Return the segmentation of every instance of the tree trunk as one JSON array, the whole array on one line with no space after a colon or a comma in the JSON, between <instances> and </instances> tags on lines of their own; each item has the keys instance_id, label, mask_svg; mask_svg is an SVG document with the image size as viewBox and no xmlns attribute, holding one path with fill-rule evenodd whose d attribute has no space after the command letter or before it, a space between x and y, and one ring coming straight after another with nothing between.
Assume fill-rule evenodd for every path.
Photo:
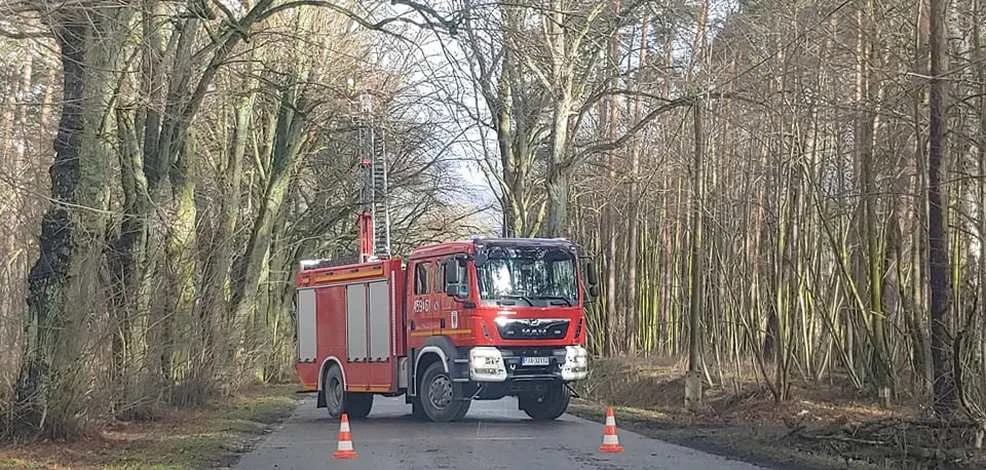
<instances>
[{"instance_id":1,"label":"tree trunk","mask_svg":"<svg viewBox=\"0 0 986 470\"><path fill-rule=\"evenodd\" d=\"M693 105L694 143L693 168L692 182L693 188L692 202L692 220L690 260L689 319L688 372L686 380L686 405L693 408L702 402L702 384L700 376L703 358L702 306L704 286L704 255L702 247L703 240L704 196L704 177L702 168L704 155L704 135L702 127L702 103L698 101Z\"/></svg>"},{"instance_id":2,"label":"tree trunk","mask_svg":"<svg viewBox=\"0 0 986 470\"><path fill-rule=\"evenodd\" d=\"M604 202L606 239L606 305L605 316L607 320L607 330L605 350L610 355L618 355L623 352L626 332L621 328L625 310L620 307L627 304L626 299L620 302L623 291L617 281L618 273L627 268L620 265L618 248L622 224L617 211L618 198L617 194L610 194ZM614 93L600 103L600 134L607 140L615 139L619 116L617 99ZM614 36L609 42L606 53L606 74L614 80L619 75L618 66L618 36ZM618 187L618 177L617 173L618 159L614 150L606 153L607 183L612 189ZM614 6L618 11L620 1L616 0ZM611 88L616 85L610 83Z\"/></svg>"},{"instance_id":3,"label":"tree trunk","mask_svg":"<svg viewBox=\"0 0 986 470\"><path fill-rule=\"evenodd\" d=\"M551 46L552 78L554 89L553 96L551 146L547 169L547 177L545 183L547 195L547 220L543 232L545 237L562 237L567 235L568 227L569 168L568 145L569 119L572 108L573 79L568 61L573 59L568 56L568 42L566 38L565 17L567 13L562 1L553 0L551 3L552 11L546 20L549 39Z\"/></svg>"},{"instance_id":4,"label":"tree trunk","mask_svg":"<svg viewBox=\"0 0 986 470\"><path fill-rule=\"evenodd\" d=\"M270 247L274 229L273 225L285 199L300 149L307 118L302 98L297 97L298 91L293 87L284 91L279 109L271 160L271 168L265 188L260 211L252 226L245 253L233 269L229 332L234 332L228 353L232 355L235 367L235 380L241 380L249 359L245 354L248 349L246 330L247 324L254 311L263 267Z\"/></svg>"},{"instance_id":5,"label":"tree trunk","mask_svg":"<svg viewBox=\"0 0 986 470\"><path fill-rule=\"evenodd\" d=\"M169 178L171 182L172 199L168 214L165 244L166 266L166 288L169 314L163 319L162 326L164 337L162 355L162 374L170 384L182 384L178 394L172 394L171 402L182 405L201 405L209 392L201 383L181 383L183 378L178 372L188 360L186 356L193 353L183 339L188 337L187 331L193 331L193 312L196 302L197 244L195 192L196 181L197 137L193 131L183 139L185 146L172 166Z\"/></svg>"},{"instance_id":6,"label":"tree trunk","mask_svg":"<svg viewBox=\"0 0 986 470\"><path fill-rule=\"evenodd\" d=\"M25 320L25 351L16 387L14 414L19 425L54 437L76 433L86 385L81 374L82 367L89 359L81 349L92 308L99 302L96 290L97 276L90 275L102 262L106 212L109 202L107 181L113 147L106 129L112 126L113 113L110 109L120 72L118 47L127 28L132 10L122 7L100 16L72 7L59 12L51 21L60 52L63 69L63 106L57 135L54 142L55 158L49 171L54 203L45 211L41 226L39 258L31 269L28 280L28 316Z\"/></svg>"},{"instance_id":7,"label":"tree trunk","mask_svg":"<svg viewBox=\"0 0 986 470\"><path fill-rule=\"evenodd\" d=\"M248 138L251 133L252 118L258 80L255 76L257 66L251 65L246 68L246 76L243 81L244 93L236 101L233 111L233 135L223 171L221 184L224 194L220 202L219 217L212 235L213 242L206 259L200 295L202 299L196 317L199 323L197 339L200 343L200 350L194 364L193 379L203 383L213 381L220 352L217 348L217 335L221 334L222 313L229 309L226 296L234 252L235 235L241 203L241 182Z\"/></svg>"},{"instance_id":8,"label":"tree trunk","mask_svg":"<svg viewBox=\"0 0 986 470\"><path fill-rule=\"evenodd\" d=\"M111 319L115 329L112 345L114 382L116 386L113 411L124 418L132 412L135 398L132 394L131 383L137 371L130 365L133 358L133 318L147 313L148 293L142 280L146 267L144 256L148 238L146 217L152 207L143 170L143 162L132 120L128 112L121 109L117 111L117 130L119 138L121 178L124 214L121 221L119 234L113 242L107 256L111 279L112 303Z\"/></svg>"},{"instance_id":9,"label":"tree trunk","mask_svg":"<svg viewBox=\"0 0 986 470\"><path fill-rule=\"evenodd\" d=\"M640 346L640 327L642 311L638 288L639 233L640 229L639 218L640 196L639 191L640 165L640 158L645 149L641 138L631 149L630 175L629 176L627 217L628 221L627 236L627 255L626 259L627 273L626 306L625 311L627 338L625 348L630 355L635 354ZM639 66L642 70L646 66L649 53L648 38L649 15L645 13L641 21ZM634 104L634 118L639 121L641 117L641 100L638 96Z\"/></svg>"},{"instance_id":10,"label":"tree trunk","mask_svg":"<svg viewBox=\"0 0 986 470\"><path fill-rule=\"evenodd\" d=\"M950 311L951 295L949 276L950 267L946 228L944 224L945 213L940 182L943 156L944 125L942 111L942 65L945 48L943 33L944 10L942 0L929 0L930 12L930 59L929 107L930 115L929 128L928 201L929 279L931 320L931 346L933 377L933 408L939 416L947 416L955 410L956 394L951 355Z\"/></svg>"},{"instance_id":11,"label":"tree trunk","mask_svg":"<svg viewBox=\"0 0 986 470\"><path fill-rule=\"evenodd\" d=\"M548 175L545 183L548 199L547 220L542 234L547 237L561 237L566 236L568 228L569 171L567 160L568 118L571 104L567 89L556 100L552 118L553 126L552 145L550 159L548 163Z\"/></svg>"},{"instance_id":12,"label":"tree trunk","mask_svg":"<svg viewBox=\"0 0 986 470\"><path fill-rule=\"evenodd\" d=\"M58 133L54 143L55 159L49 171L53 197L58 203L47 208L42 221L39 258L32 268L29 277L28 316L25 320L25 354L17 384L15 416L18 421L40 431L45 424L49 409L59 407L55 390L60 384L54 372L58 348L62 343L62 336L71 322L67 317L66 306L71 300L66 297L70 282L69 271L77 258L78 226L66 204L76 204L80 174L80 156L84 131L83 102L86 91L86 39L90 32L90 25L84 21L74 22L66 18L63 22L54 26L60 50L64 74L63 91L63 104ZM48 421L48 426L63 427L72 423ZM56 419L67 419L63 414Z\"/></svg>"}]
</instances>

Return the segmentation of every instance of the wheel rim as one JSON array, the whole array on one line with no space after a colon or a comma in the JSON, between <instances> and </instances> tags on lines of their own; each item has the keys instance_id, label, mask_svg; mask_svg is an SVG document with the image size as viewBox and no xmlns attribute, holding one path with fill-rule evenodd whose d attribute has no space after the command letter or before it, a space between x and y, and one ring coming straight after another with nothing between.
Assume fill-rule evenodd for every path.
<instances>
[{"instance_id":1,"label":"wheel rim","mask_svg":"<svg viewBox=\"0 0 986 470\"><path fill-rule=\"evenodd\" d=\"M337 378L333 377L330 381L329 387L326 399L328 403L329 409L334 410L339 408L343 397L343 391L340 383Z\"/></svg>"},{"instance_id":2,"label":"wheel rim","mask_svg":"<svg viewBox=\"0 0 986 470\"><path fill-rule=\"evenodd\" d=\"M452 400L452 385L450 380L445 375L439 375L433 379L429 387L429 400L432 405L437 408L442 409L446 408Z\"/></svg>"}]
</instances>

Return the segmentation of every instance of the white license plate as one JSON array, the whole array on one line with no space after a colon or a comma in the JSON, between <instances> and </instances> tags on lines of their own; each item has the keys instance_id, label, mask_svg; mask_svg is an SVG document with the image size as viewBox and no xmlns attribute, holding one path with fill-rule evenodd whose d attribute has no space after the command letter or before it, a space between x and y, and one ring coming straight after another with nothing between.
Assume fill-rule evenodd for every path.
<instances>
[{"instance_id":1,"label":"white license plate","mask_svg":"<svg viewBox=\"0 0 986 470\"><path fill-rule=\"evenodd\" d=\"M550 357L523 357L521 361L521 366L546 366L550 364Z\"/></svg>"}]
</instances>

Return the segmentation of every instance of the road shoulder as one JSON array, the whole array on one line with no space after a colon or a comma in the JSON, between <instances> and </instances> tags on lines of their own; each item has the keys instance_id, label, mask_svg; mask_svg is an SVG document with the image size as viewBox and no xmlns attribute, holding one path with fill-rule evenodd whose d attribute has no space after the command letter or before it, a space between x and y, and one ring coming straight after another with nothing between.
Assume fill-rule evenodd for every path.
<instances>
[{"instance_id":1,"label":"road shoulder","mask_svg":"<svg viewBox=\"0 0 986 470\"><path fill-rule=\"evenodd\" d=\"M630 407L614 407L618 427L648 437L709 453L757 465L784 470L825 470L846 469L846 460L823 454L813 454L801 452L785 443L783 429L766 427L754 430L748 427L737 426L707 427L686 426L668 420L658 412ZM601 422L605 419L605 406L585 400L575 399L569 407L568 413L585 419ZM852 468L862 470L884 468L853 461Z\"/></svg>"},{"instance_id":2,"label":"road shoulder","mask_svg":"<svg viewBox=\"0 0 986 470\"><path fill-rule=\"evenodd\" d=\"M43 469L50 468L106 468L117 469L140 468L222 468L234 464L242 454L249 451L267 434L273 430L296 409L300 398L295 392L296 384L251 388L226 401L191 409L166 409L156 420L143 422L116 422L102 426L89 436L70 442L38 442L0 447L0 469L15 468Z\"/></svg>"}]
</instances>

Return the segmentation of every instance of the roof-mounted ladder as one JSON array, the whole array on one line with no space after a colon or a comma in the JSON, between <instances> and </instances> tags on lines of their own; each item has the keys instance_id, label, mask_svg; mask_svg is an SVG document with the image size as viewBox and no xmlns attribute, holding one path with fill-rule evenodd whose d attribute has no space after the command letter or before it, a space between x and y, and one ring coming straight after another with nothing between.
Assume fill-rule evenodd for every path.
<instances>
[{"instance_id":1,"label":"roof-mounted ladder","mask_svg":"<svg viewBox=\"0 0 986 470\"><path fill-rule=\"evenodd\" d=\"M372 106L369 95L361 95L361 116L367 116L368 119L357 119L358 141L358 159L363 181L360 195L361 211L358 217L360 262L364 262L376 259L387 259L391 257L390 244L390 227L387 152L383 128L372 119Z\"/></svg>"}]
</instances>

